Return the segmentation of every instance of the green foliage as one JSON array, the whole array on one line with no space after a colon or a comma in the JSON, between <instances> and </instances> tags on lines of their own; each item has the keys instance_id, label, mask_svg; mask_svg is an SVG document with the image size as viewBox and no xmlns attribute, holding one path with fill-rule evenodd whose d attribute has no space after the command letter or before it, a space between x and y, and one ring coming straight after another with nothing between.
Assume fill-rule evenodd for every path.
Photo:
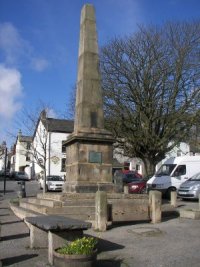
<instances>
[{"instance_id":1,"label":"green foliage","mask_svg":"<svg viewBox=\"0 0 200 267\"><path fill-rule=\"evenodd\" d=\"M63 247L57 249L56 251L61 254L74 255L87 255L91 254L94 250L97 243L97 239L92 237L83 237L63 246Z\"/></svg>"}]
</instances>

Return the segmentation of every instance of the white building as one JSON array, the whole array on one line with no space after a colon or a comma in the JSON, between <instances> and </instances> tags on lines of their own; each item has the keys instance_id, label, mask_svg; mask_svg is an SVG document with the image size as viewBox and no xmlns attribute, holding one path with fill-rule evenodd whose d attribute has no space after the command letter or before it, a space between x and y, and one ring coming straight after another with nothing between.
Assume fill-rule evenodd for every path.
<instances>
[{"instance_id":1,"label":"white building","mask_svg":"<svg viewBox=\"0 0 200 267\"><path fill-rule=\"evenodd\" d=\"M44 165L46 170L46 175L56 175L65 176L65 168L66 154L64 149L62 145L62 141L66 140L67 136L73 132L74 123L70 120L65 120L50 118L46 118L46 112L42 111L35 130L33 138L32 150L35 176L44 175Z\"/></svg>"},{"instance_id":2,"label":"white building","mask_svg":"<svg viewBox=\"0 0 200 267\"><path fill-rule=\"evenodd\" d=\"M15 163L15 171L24 171L24 169L28 166L30 166L31 156L31 149L32 137L28 136L23 136L21 132L22 131L20 131L17 138L16 145Z\"/></svg>"},{"instance_id":3,"label":"white building","mask_svg":"<svg viewBox=\"0 0 200 267\"><path fill-rule=\"evenodd\" d=\"M18 134L15 146L15 156L14 154L11 158L11 166L14 166L14 171L25 171L31 179L32 173L32 155L31 151L32 143L32 137L30 136L26 136L22 135L21 129Z\"/></svg>"}]
</instances>

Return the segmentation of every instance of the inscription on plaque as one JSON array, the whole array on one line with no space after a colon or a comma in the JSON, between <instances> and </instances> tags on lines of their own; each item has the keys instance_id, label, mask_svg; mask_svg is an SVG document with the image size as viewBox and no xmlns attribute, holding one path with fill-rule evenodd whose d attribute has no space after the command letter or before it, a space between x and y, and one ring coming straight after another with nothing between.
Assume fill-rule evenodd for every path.
<instances>
[{"instance_id":1,"label":"inscription on plaque","mask_svg":"<svg viewBox=\"0 0 200 267\"><path fill-rule=\"evenodd\" d=\"M92 163L102 163L102 154L103 153L99 152L90 151L89 154L89 162Z\"/></svg>"}]
</instances>

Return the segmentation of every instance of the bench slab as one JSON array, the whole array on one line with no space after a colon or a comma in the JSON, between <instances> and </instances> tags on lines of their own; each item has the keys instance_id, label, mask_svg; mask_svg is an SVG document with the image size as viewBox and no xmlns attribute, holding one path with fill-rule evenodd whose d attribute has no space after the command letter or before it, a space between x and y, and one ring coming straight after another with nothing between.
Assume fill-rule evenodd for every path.
<instances>
[{"instance_id":1,"label":"bench slab","mask_svg":"<svg viewBox=\"0 0 200 267\"><path fill-rule=\"evenodd\" d=\"M92 224L88 222L85 222L80 220L69 218L63 216L57 215L41 215L43 216L30 217L26 217L25 221L41 229L48 231L52 231L71 230L86 230L89 228L91 228Z\"/></svg>"}]
</instances>

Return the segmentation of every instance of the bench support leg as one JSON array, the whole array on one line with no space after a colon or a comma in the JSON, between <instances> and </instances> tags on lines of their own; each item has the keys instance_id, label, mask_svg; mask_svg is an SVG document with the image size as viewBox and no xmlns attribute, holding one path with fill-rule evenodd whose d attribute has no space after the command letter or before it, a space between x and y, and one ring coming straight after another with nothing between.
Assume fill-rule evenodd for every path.
<instances>
[{"instance_id":1,"label":"bench support leg","mask_svg":"<svg viewBox=\"0 0 200 267\"><path fill-rule=\"evenodd\" d=\"M27 223L29 227L30 231L30 248L47 248L48 246L48 235L46 231L39 229L39 228L32 225L28 223Z\"/></svg>"},{"instance_id":2,"label":"bench support leg","mask_svg":"<svg viewBox=\"0 0 200 267\"><path fill-rule=\"evenodd\" d=\"M56 232L48 231L48 258L49 264L53 265L53 252L56 248L60 247L69 241L72 241L83 236L83 230L75 230L71 231L66 231Z\"/></svg>"}]
</instances>

